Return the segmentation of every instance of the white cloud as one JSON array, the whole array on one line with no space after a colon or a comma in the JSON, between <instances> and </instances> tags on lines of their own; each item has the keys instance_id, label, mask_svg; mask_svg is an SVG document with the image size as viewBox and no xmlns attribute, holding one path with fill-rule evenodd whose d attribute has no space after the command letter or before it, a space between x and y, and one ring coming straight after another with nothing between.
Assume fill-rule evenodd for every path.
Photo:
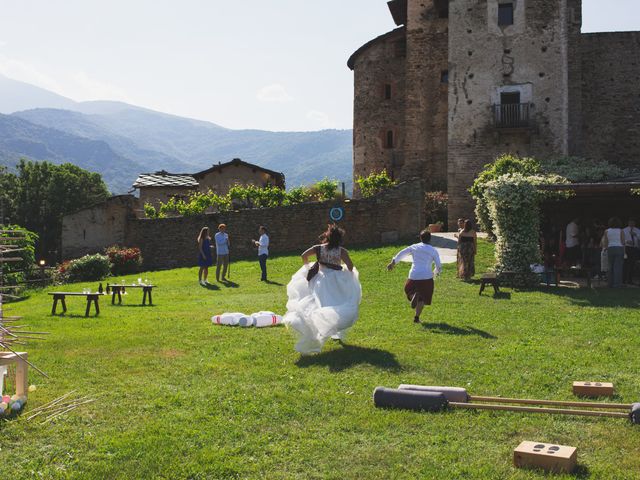
<instances>
[{"instance_id":1,"label":"white cloud","mask_svg":"<svg viewBox=\"0 0 640 480\"><path fill-rule=\"evenodd\" d=\"M70 74L69 76L74 89L79 92L74 96L81 100L118 100L131 102L124 90L114 85L100 81L90 77L85 71L78 71Z\"/></svg>"},{"instance_id":2,"label":"white cloud","mask_svg":"<svg viewBox=\"0 0 640 480\"><path fill-rule=\"evenodd\" d=\"M10 78L44 88L77 101L96 100L117 100L131 102L124 90L114 85L93 78L82 70L58 72L56 77L43 72L33 64L0 54L0 73Z\"/></svg>"},{"instance_id":3,"label":"white cloud","mask_svg":"<svg viewBox=\"0 0 640 480\"><path fill-rule=\"evenodd\" d=\"M0 54L0 73L13 79L36 85L43 88L51 90L59 93L61 86L51 77L39 71L34 65L12 58L10 58Z\"/></svg>"},{"instance_id":4,"label":"white cloud","mask_svg":"<svg viewBox=\"0 0 640 480\"><path fill-rule=\"evenodd\" d=\"M8 45L8 42L1 40L0 41L0 48L2 48Z\"/></svg>"},{"instance_id":5,"label":"white cloud","mask_svg":"<svg viewBox=\"0 0 640 480\"><path fill-rule=\"evenodd\" d=\"M335 128L335 124L331 121L328 114L324 112L316 110L311 110L306 114L306 118L312 121L317 123L320 127L324 129L328 129Z\"/></svg>"},{"instance_id":6,"label":"white cloud","mask_svg":"<svg viewBox=\"0 0 640 480\"><path fill-rule=\"evenodd\" d=\"M258 91L257 96L258 100L263 102L276 103L292 102L295 99L289 95L281 84L273 84L264 87Z\"/></svg>"}]
</instances>

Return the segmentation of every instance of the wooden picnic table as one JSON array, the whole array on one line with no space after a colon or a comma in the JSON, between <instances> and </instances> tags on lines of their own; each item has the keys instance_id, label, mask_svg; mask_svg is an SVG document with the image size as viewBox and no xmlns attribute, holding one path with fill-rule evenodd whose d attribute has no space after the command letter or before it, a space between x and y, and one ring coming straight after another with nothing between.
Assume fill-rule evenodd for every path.
<instances>
[{"instance_id":1,"label":"wooden picnic table","mask_svg":"<svg viewBox=\"0 0 640 480\"><path fill-rule=\"evenodd\" d=\"M87 302L85 316L88 317L89 315L92 302L93 302L95 306L96 316L100 314L98 298L103 294L96 292L91 293L73 292L49 292L49 295L53 295L53 304L51 314L55 315L57 307L58 301L60 301L63 309L63 313L67 313L67 309L65 299L68 296L82 296L86 297Z\"/></svg>"},{"instance_id":2,"label":"wooden picnic table","mask_svg":"<svg viewBox=\"0 0 640 480\"><path fill-rule=\"evenodd\" d=\"M125 292L127 288L141 288L143 291L143 297L142 306L146 305L147 296L149 301L149 305L152 305L152 289L156 286L152 284L109 284L107 287L111 289L112 297L112 304L115 304L116 294L120 305L122 302L122 293Z\"/></svg>"}]
</instances>

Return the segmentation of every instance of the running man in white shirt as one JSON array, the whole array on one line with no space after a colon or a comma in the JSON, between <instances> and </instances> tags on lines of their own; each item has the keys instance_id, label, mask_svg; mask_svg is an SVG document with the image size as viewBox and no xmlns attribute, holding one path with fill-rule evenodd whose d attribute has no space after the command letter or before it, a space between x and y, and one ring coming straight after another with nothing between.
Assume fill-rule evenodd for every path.
<instances>
[{"instance_id":1,"label":"running man in white shirt","mask_svg":"<svg viewBox=\"0 0 640 480\"><path fill-rule=\"evenodd\" d=\"M430 245L431 235L429 231L425 229L420 234L421 243L414 244L400 251L387 266L387 270L392 270L398 262L410 255L412 262L412 266L404 289L408 299L411 303L411 307L415 309L414 323L420 323L420 315L425 305L431 305L434 288L434 272L437 276L441 271L441 263L439 255L436 249ZM435 262L435 270L432 269Z\"/></svg>"},{"instance_id":2,"label":"running man in white shirt","mask_svg":"<svg viewBox=\"0 0 640 480\"><path fill-rule=\"evenodd\" d=\"M216 279L219 283L221 281L220 272L222 266L222 281L225 282L227 281L226 277L229 264L230 250L229 236L226 232L226 225L221 223L218 227L219 232L215 234L215 241L217 257L216 266Z\"/></svg>"},{"instance_id":3,"label":"running man in white shirt","mask_svg":"<svg viewBox=\"0 0 640 480\"><path fill-rule=\"evenodd\" d=\"M260 235L259 240L253 240L254 245L258 248L258 258L261 270L261 281L267 281L267 268L266 263L268 256L269 237L265 226L260 226L259 231Z\"/></svg>"}]
</instances>

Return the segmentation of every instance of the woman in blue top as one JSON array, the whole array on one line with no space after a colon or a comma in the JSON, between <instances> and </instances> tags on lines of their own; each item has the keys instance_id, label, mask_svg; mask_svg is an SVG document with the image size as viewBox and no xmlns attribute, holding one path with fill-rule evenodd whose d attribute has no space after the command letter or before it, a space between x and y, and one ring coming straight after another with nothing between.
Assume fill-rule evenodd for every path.
<instances>
[{"instance_id":1,"label":"woman in blue top","mask_svg":"<svg viewBox=\"0 0 640 480\"><path fill-rule=\"evenodd\" d=\"M211 248L211 239L208 227L203 227L197 239L199 252L198 257L199 272L198 276L200 285L207 285L208 269L213 263Z\"/></svg>"}]
</instances>

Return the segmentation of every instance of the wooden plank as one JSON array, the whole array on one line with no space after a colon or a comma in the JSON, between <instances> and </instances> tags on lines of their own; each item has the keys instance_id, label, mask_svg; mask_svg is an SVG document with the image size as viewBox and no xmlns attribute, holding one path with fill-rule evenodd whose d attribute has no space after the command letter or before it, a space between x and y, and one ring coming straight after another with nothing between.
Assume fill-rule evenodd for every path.
<instances>
[{"instance_id":1,"label":"wooden plank","mask_svg":"<svg viewBox=\"0 0 640 480\"><path fill-rule=\"evenodd\" d=\"M48 292L49 295L62 296L97 296L104 295L97 292L86 293L78 292Z\"/></svg>"},{"instance_id":2,"label":"wooden plank","mask_svg":"<svg viewBox=\"0 0 640 480\"><path fill-rule=\"evenodd\" d=\"M527 441L523 441L514 451L513 461L515 466L519 468L539 468L549 472L562 473L571 473L575 469L577 462L577 450L575 447Z\"/></svg>"},{"instance_id":3,"label":"wooden plank","mask_svg":"<svg viewBox=\"0 0 640 480\"><path fill-rule=\"evenodd\" d=\"M574 395L593 398L600 397L613 397L614 393L614 384L607 382L592 382L578 381L573 383L573 391Z\"/></svg>"}]
</instances>

